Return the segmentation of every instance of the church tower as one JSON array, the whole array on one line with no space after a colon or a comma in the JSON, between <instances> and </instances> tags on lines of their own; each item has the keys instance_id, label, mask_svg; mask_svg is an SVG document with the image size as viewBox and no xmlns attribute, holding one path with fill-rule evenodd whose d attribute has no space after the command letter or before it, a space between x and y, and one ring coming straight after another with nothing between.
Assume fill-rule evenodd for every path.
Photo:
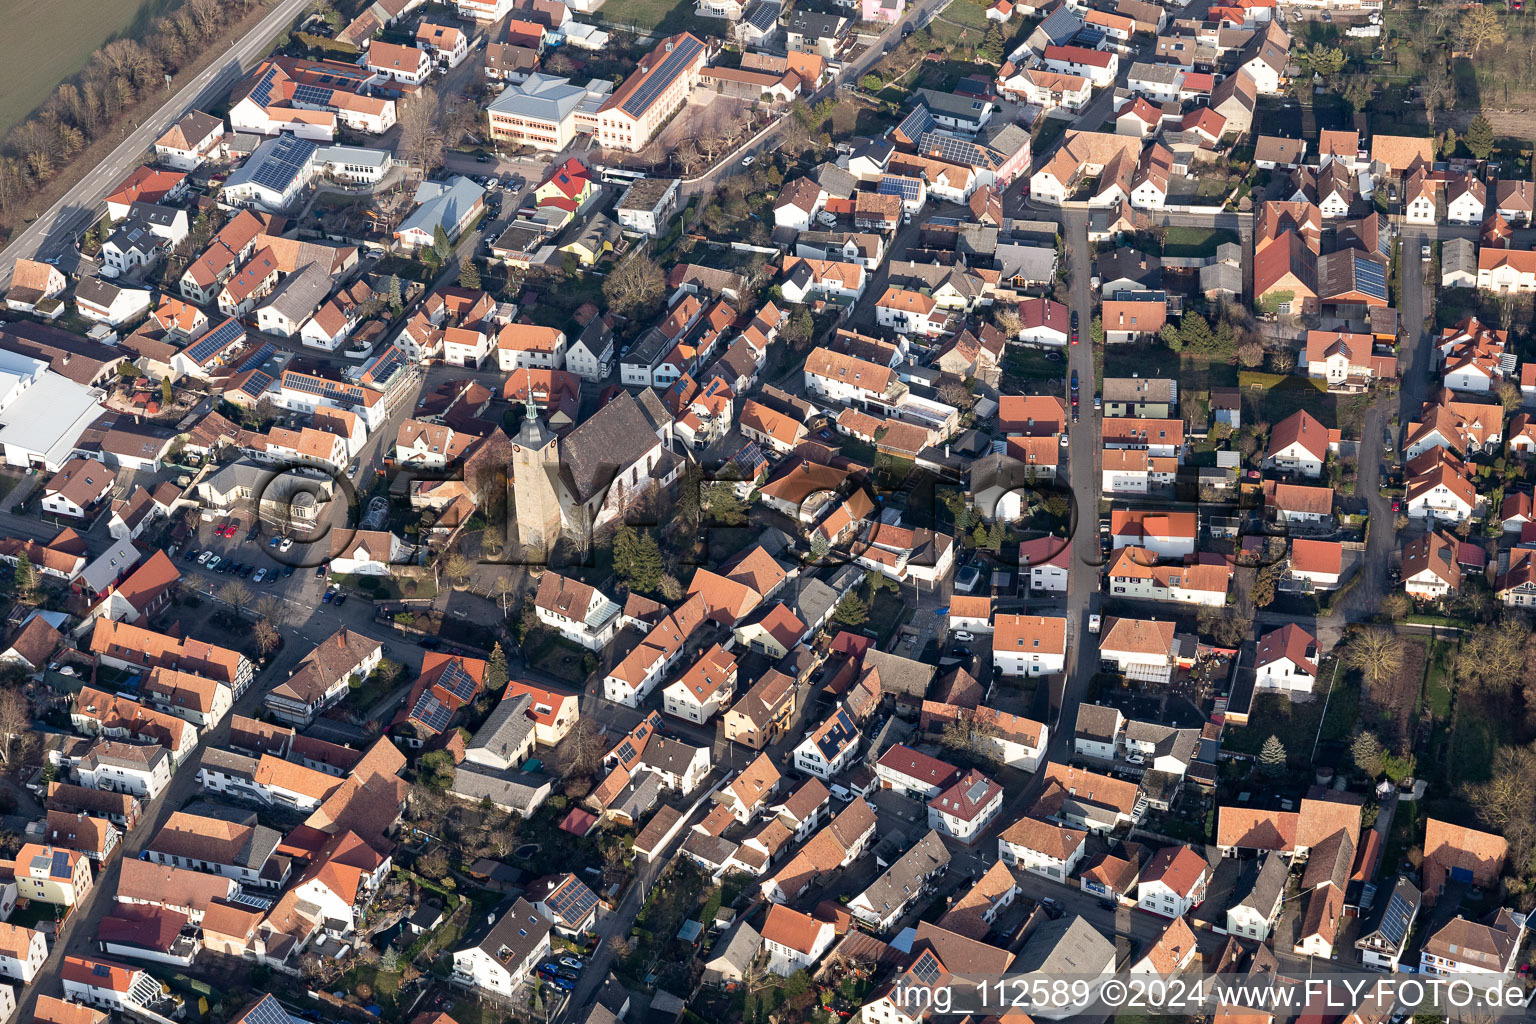
<instances>
[{"instance_id":1,"label":"church tower","mask_svg":"<svg viewBox=\"0 0 1536 1024\"><path fill-rule=\"evenodd\" d=\"M526 556L537 552L547 559L553 552L562 530L562 512L556 484L559 467L558 437L541 422L530 395L521 427L513 442L512 467L516 537Z\"/></svg>"}]
</instances>

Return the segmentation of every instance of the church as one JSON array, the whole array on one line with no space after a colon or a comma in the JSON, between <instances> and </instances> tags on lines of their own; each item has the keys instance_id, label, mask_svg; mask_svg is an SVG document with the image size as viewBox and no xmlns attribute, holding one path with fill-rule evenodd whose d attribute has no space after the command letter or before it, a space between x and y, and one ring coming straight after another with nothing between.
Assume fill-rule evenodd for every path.
<instances>
[{"instance_id":1,"label":"church","mask_svg":"<svg viewBox=\"0 0 1536 1024\"><path fill-rule=\"evenodd\" d=\"M599 531L619 519L622 511L672 483L681 473L685 459L671 449L673 420L654 391L646 389L637 396L623 390L561 439L539 417L531 402L513 445L511 468L517 541L524 552L548 555L563 534Z\"/></svg>"}]
</instances>

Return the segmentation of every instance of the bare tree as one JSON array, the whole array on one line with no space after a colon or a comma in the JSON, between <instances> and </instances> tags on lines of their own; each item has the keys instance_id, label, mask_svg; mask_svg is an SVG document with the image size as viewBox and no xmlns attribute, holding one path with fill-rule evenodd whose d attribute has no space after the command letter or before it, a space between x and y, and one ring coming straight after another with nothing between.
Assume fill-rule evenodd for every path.
<instances>
[{"instance_id":1,"label":"bare tree","mask_svg":"<svg viewBox=\"0 0 1536 1024\"><path fill-rule=\"evenodd\" d=\"M1393 630L1383 627L1367 627L1354 630L1344 651L1345 663L1361 672L1368 688L1378 685L1394 677L1402 668L1404 661L1404 646L1402 640Z\"/></svg>"},{"instance_id":2,"label":"bare tree","mask_svg":"<svg viewBox=\"0 0 1536 1024\"><path fill-rule=\"evenodd\" d=\"M248 606L253 596L249 588L238 580L230 580L218 589L217 596L220 600L231 606L232 610L238 615L243 613L244 609Z\"/></svg>"},{"instance_id":3,"label":"bare tree","mask_svg":"<svg viewBox=\"0 0 1536 1024\"><path fill-rule=\"evenodd\" d=\"M284 615L285 605L281 599L272 594L268 593L260 596L256 601L254 607L260 617L270 623L281 624Z\"/></svg>"},{"instance_id":4,"label":"bare tree","mask_svg":"<svg viewBox=\"0 0 1536 1024\"><path fill-rule=\"evenodd\" d=\"M29 731L31 726L28 702L23 693L17 688L9 687L0 691L0 760L9 765L18 739Z\"/></svg>"},{"instance_id":5,"label":"bare tree","mask_svg":"<svg viewBox=\"0 0 1536 1024\"><path fill-rule=\"evenodd\" d=\"M253 636L260 652L264 656L269 655L281 645L281 637L278 631L270 622L263 619L255 624L253 631Z\"/></svg>"},{"instance_id":6,"label":"bare tree","mask_svg":"<svg viewBox=\"0 0 1536 1024\"><path fill-rule=\"evenodd\" d=\"M417 166L424 178L434 168L441 164L445 137L442 115L435 89L426 87L405 104L398 118L401 129L398 151L406 162Z\"/></svg>"},{"instance_id":7,"label":"bare tree","mask_svg":"<svg viewBox=\"0 0 1536 1024\"><path fill-rule=\"evenodd\" d=\"M564 740L565 776L590 775L599 768L606 750L602 739L592 719L584 717L578 720Z\"/></svg>"}]
</instances>

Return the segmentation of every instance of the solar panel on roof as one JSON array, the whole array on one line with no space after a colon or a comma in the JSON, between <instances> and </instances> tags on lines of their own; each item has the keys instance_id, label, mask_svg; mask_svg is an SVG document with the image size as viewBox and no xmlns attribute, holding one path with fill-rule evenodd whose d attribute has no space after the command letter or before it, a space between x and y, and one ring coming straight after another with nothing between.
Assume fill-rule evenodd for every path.
<instances>
[{"instance_id":1,"label":"solar panel on roof","mask_svg":"<svg viewBox=\"0 0 1536 1024\"><path fill-rule=\"evenodd\" d=\"M1382 266L1371 259L1361 256L1354 259L1356 282L1360 290L1383 299L1387 298L1386 272Z\"/></svg>"},{"instance_id":2,"label":"solar panel on roof","mask_svg":"<svg viewBox=\"0 0 1536 1024\"><path fill-rule=\"evenodd\" d=\"M880 180L878 194L899 196L904 201L917 202L921 197L922 184L918 179L897 175L886 175Z\"/></svg>"},{"instance_id":3,"label":"solar panel on roof","mask_svg":"<svg viewBox=\"0 0 1536 1024\"><path fill-rule=\"evenodd\" d=\"M102 977L110 977L111 972L109 966L98 963L93 965L92 970L93 976Z\"/></svg>"},{"instance_id":4,"label":"solar panel on roof","mask_svg":"<svg viewBox=\"0 0 1536 1024\"><path fill-rule=\"evenodd\" d=\"M748 25L760 31L766 32L776 23L780 10L780 5L773 2L762 2L755 7L748 14L746 20Z\"/></svg>"},{"instance_id":5,"label":"solar panel on roof","mask_svg":"<svg viewBox=\"0 0 1536 1024\"><path fill-rule=\"evenodd\" d=\"M586 886L573 879L568 879L548 900L549 907L558 917L568 922L582 921L595 906L597 897Z\"/></svg>"},{"instance_id":6,"label":"solar panel on roof","mask_svg":"<svg viewBox=\"0 0 1536 1024\"><path fill-rule=\"evenodd\" d=\"M942 132L930 131L921 136L920 147L926 154L950 162L963 165L988 165L992 163L987 149L979 144L954 137Z\"/></svg>"},{"instance_id":7,"label":"solar panel on roof","mask_svg":"<svg viewBox=\"0 0 1536 1024\"><path fill-rule=\"evenodd\" d=\"M1400 946L1406 935L1409 922L1412 916L1408 901L1399 893L1394 892L1379 926L1380 931L1393 945Z\"/></svg>"},{"instance_id":8,"label":"solar panel on roof","mask_svg":"<svg viewBox=\"0 0 1536 1024\"><path fill-rule=\"evenodd\" d=\"M253 398L257 398L269 388L273 380L271 376L261 371L255 371L241 386L241 391Z\"/></svg>"},{"instance_id":9,"label":"solar panel on roof","mask_svg":"<svg viewBox=\"0 0 1536 1024\"><path fill-rule=\"evenodd\" d=\"M327 106L331 104L334 90L313 85L298 85L295 89L293 98L296 103L306 103L318 106Z\"/></svg>"},{"instance_id":10,"label":"solar panel on roof","mask_svg":"<svg viewBox=\"0 0 1536 1024\"><path fill-rule=\"evenodd\" d=\"M249 94L251 99L259 105L266 106L270 101L273 81L278 70L275 65L267 69Z\"/></svg>"},{"instance_id":11,"label":"solar panel on roof","mask_svg":"<svg viewBox=\"0 0 1536 1024\"><path fill-rule=\"evenodd\" d=\"M476 682L463 667L461 662L456 660L448 663L438 681L438 685L465 702L472 700L477 688Z\"/></svg>"},{"instance_id":12,"label":"solar panel on roof","mask_svg":"<svg viewBox=\"0 0 1536 1024\"><path fill-rule=\"evenodd\" d=\"M186 356L200 365L221 351L227 346L244 335L244 330L239 322L231 318L205 335L186 350Z\"/></svg>"},{"instance_id":13,"label":"solar panel on roof","mask_svg":"<svg viewBox=\"0 0 1536 1024\"><path fill-rule=\"evenodd\" d=\"M896 130L906 138L915 141L936 127L936 122L926 105L919 104L901 121Z\"/></svg>"},{"instance_id":14,"label":"solar panel on roof","mask_svg":"<svg viewBox=\"0 0 1536 1024\"><path fill-rule=\"evenodd\" d=\"M262 998L242 1019L243 1024L292 1024L293 1019L286 1011L274 996L269 993Z\"/></svg>"},{"instance_id":15,"label":"solar panel on roof","mask_svg":"<svg viewBox=\"0 0 1536 1024\"><path fill-rule=\"evenodd\" d=\"M621 104L621 110L633 117L639 117L683 69L688 64L697 56L701 49L701 43L693 36L686 36L674 44L671 51L634 93Z\"/></svg>"},{"instance_id":16,"label":"solar panel on roof","mask_svg":"<svg viewBox=\"0 0 1536 1024\"><path fill-rule=\"evenodd\" d=\"M926 950L913 964L910 971L920 982L926 985L932 985L937 983L942 973L941 965L931 952Z\"/></svg>"},{"instance_id":17,"label":"solar panel on roof","mask_svg":"<svg viewBox=\"0 0 1536 1024\"><path fill-rule=\"evenodd\" d=\"M854 736L856 731L851 720L844 709L839 708L832 717L830 726L818 741L818 745L824 757L829 761L835 760L838 754Z\"/></svg>"},{"instance_id":18,"label":"solar panel on roof","mask_svg":"<svg viewBox=\"0 0 1536 1024\"><path fill-rule=\"evenodd\" d=\"M446 729L453 712L429 692L424 692L411 711L410 719L435 732L441 732Z\"/></svg>"}]
</instances>

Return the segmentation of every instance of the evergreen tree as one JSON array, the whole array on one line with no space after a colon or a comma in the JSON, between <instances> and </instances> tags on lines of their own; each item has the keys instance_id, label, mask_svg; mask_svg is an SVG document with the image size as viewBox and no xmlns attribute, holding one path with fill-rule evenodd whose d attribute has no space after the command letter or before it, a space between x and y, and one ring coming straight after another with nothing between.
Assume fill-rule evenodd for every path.
<instances>
[{"instance_id":1,"label":"evergreen tree","mask_svg":"<svg viewBox=\"0 0 1536 1024\"><path fill-rule=\"evenodd\" d=\"M859 626L866 622L868 618L868 609L864 602L854 592L850 591L842 599L834 610L832 618L835 623L852 628Z\"/></svg>"},{"instance_id":2,"label":"evergreen tree","mask_svg":"<svg viewBox=\"0 0 1536 1024\"><path fill-rule=\"evenodd\" d=\"M638 540L636 533L628 524L621 524L615 532L613 544L613 571L622 580L628 580L633 573L635 562L635 550Z\"/></svg>"},{"instance_id":3,"label":"evergreen tree","mask_svg":"<svg viewBox=\"0 0 1536 1024\"><path fill-rule=\"evenodd\" d=\"M1351 749L1352 758L1359 769L1373 779L1380 775L1383 769L1383 752L1379 743L1374 735L1368 732L1362 732L1353 742Z\"/></svg>"},{"instance_id":4,"label":"evergreen tree","mask_svg":"<svg viewBox=\"0 0 1536 1024\"><path fill-rule=\"evenodd\" d=\"M500 693L506 686L509 676L508 668L505 655L498 640L494 645L487 662L485 673L485 683L487 692L494 695Z\"/></svg>"},{"instance_id":5,"label":"evergreen tree","mask_svg":"<svg viewBox=\"0 0 1536 1024\"><path fill-rule=\"evenodd\" d=\"M18 593L24 596L30 594L36 586L36 576L33 564L27 554L23 551L19 554L15 568L15 587Z\"/></svg>"},{"instance_id":6,"label":"evergreen tree","mask_svg":"<svg viewBox=\"0 0 1536 1024\"><path fill-rule=\"evenodd\" d=\"M446 261L452 251L452 245L441 223L434 226L432 248L438 258L439 262Z\"/></svg>"},{"instance_id":7,"label":"evergreen tree","mask_svg":"<svg viewBox=\"0 0 1536 1024\"><path fill-rule=\"evenodd\" d=\"M471 254L467 252L461 260L458 282L459 286L466 289L477 291L481 289L481 279L479 270Z\"/></svg>"},{"instance_id":8,"label":"evergreen tree","mask_svg":"<svg viewBox=\"0 0 1536 1024\"><path fill-rule=\"evenodd\" d=\"M1091 320L1090 329L1090 340L1094 345L1099 346L1104 344L1105 335L1102 317L1096 314Z\"/></svg>"},{"instance_id":9,"label":"evergreen tree","mask_svg":"<svg viewBox=\"0 0 1536 1024\"><path fill-rule=\"evenodd\" d=\"M1180 332L1185 349L1197 352L1205 352L1214 347L1215 339L1209 324L1200 314L1191 312L1181 317Z\"/></svg>"},{"instance_id":10,"label":"evergreen tree","mask_svg":"<svg viewBox=\"0 0 1536 1024\"><path fill-rule=\"evenodd\" d=\"M1183 348L1183 340L1177 326L1170 322L1164 324L1160 331L1160 339L1172 352L1180 352Z\"/></svg>"},{"instance_id":11,"label":"evergreen tree","mask_svg":"<svg viewBox=\"0 0 1536 1024\"><path fill-rule=\"evenodd\" d=\"M174 391L172 383L168 376L161 379L161 393L162 403L167 406L173 403L174 397Z\"/></svg>"},{"instance_id":12,"label":"evergreen tree","mask_svg":"<svg viewBox=\"0 0 1536 1024\"><path fill-rule=\"evenodd\" d=\"M1473 156L1480 160L1486 159L1492 151L1494 144L1494 134L1491 124L1483 114L1479 113L1472 120L1462 141Z\"/></svg>"},{"instance_id":13,"label":"evergreen tree","mask_svg":"<svg viewBox=\"0 0 1536 1024\"><path fill-rule=\"evenodd\" d=\"M403 306L402 288L398 274L392 274L386 284L384 299L396 316L400 314Z\"/></svg>"},{"instance_id":14,"label":"evergreen tree","mask_svg":"<svg viewBox=\"0 0 1536 1024\"><path fill-rule=\"evenodd\" d=\"M1459 140L1454 128L1447 128L1443 140L1442 154L1448 158L1452 157L1456 150Z\"/></svg>"},{"instance_id":15,"label":"evergreen tree","mask_svg":"<svg viewBox=\"0 0 1536 1024\"><path fill-rule=\"evenodd\" d=\"M819 561L827 556L829 549L829 544L824 534L818 533L812 536L809 544L809 548L811 556L814 560Z\"/></svg>"},{"instance_id":16,"label":"evergreen tree","mask_svg":"<svg viewBox=\"0 0 1536 1024\"><path fill-rule=\"evenodd\" d=\"M1259 770L1266 776L1275 777L1281 774L1286 770L1287 750L1276 735L1271 735L1263 744L1259 757Z\"/></svg>"}]
</instances>

